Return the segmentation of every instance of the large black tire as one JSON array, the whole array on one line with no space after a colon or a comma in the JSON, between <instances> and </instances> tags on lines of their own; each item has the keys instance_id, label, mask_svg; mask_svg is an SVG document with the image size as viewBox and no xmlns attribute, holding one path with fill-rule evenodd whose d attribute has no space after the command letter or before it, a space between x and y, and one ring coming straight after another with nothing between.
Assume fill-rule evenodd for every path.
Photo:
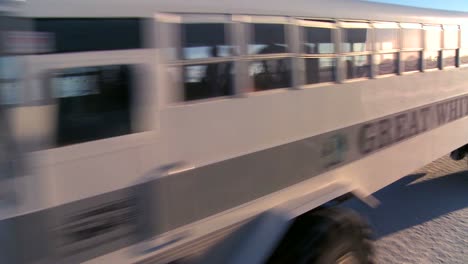
<instances>
[{"instance_id":1,"label":"large black tire","mask_svg":"<svg viewBox=\"0 0 468 264\"><path fill-rule=\"evenodd\" d=\"M463 160L468 152L468 145L465 145L455 150L450 153L450 157L455 161Z\"/></svg>"},{"instance_id":2,"label":"large black tire","mask_svg":"<svg viewBox=\"0 0 468 264\"><path fill-rule=\"evenodd\" d=\"M367 224L355 213L349 210L336 208L329 208L319 210L304 214L295 220L290 229L275 251L267 262L269 264L323 264L346 263L368 264L372 263L372 251L371 230Z\"/></svg>"}]
</instances>

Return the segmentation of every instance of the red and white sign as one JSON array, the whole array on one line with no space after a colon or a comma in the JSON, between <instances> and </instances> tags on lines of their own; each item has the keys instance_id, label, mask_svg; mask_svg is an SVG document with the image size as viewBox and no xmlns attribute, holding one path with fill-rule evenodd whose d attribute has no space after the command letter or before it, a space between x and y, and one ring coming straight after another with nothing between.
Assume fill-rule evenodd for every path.
<instances>
[{"instance_id":1,"label":"red and white sign","mask_svg":"<svg viewBox=\"0 0 468 264\"><path fill-rule=\"evenodd\" d=\"M3 36L4 48L6 53L19 54L44 53L53 52L53 34L49 33L42 32L22 31L7 31L3 33L4 37Z\"/></svg>"}]
</instances>

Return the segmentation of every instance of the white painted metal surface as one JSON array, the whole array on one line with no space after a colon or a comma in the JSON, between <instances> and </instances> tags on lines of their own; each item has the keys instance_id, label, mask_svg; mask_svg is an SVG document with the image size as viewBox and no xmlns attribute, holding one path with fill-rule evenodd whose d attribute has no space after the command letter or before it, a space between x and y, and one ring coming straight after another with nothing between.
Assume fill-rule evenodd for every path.
<instances>
[{"instance_id":1,"label":"white painted metal surface","mask_svg":"<svg viewBox=\"0 0 468 264\"><path fill-rule=\"evenodd\" d=\"M466 79L468 68L453 68L440 71L389 76L385 78L368 79L338 84L327 84L301 89L281 89L255 93L248 93L236 98L218 98L194 102L174 102L169 92L180 89L173 80L162 57L163 51L157 49L41 55L27 56L29 89L41 89L44 73L60 68L120 64L142 64L147 68L141 101L147 102L138 112L142 126L151 128L144 132L52 149L40 150L29 154L33 174L17 179L17 188L23 202L13 211L0 211L1 220L66 204L135 185L149 172L163 165L180 161L188 162L183 169L193 169L264 150L324 133L468 93ZM468 126L468 117L458 120L404 141L366 157L268 195L165 233L149 241L96 258L88 263L125 263L139 261L156 254L161 254L181 245L270 209L281 208L287 211L290 219L348 192L355 191L362 194L369 195L433 160L468 142L465 131ZM462 13L417 9L355 1L296 1L297 3L270 1L202 1L101 1L35 0L28 2L23 15L37 17L140 17L153 18L156 12L221 13L342 19L376 20L398 22L459 24L468 21L468 16ZM17 117L16 131L34 130L39 125L47 131L54 131L54 107L27 106L13 110ZM157 246L184 232L191 234L181 240L153 253L142 254L140 248ZM170 36L149 36L159 41ZM251 192L259 186L252 186Z\"/></svg>"}]
</instances>

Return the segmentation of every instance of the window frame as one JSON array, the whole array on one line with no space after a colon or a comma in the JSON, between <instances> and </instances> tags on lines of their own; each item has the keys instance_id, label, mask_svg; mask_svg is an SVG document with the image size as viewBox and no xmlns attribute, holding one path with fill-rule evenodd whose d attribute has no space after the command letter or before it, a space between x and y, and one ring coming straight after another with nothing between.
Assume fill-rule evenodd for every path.
<instances>
[{"instance_id":1,"label":"window frame","mask_svg":"<svg viewBox=\"0 0 468 264\"><path fill-rule=\"evenodd\" d=\"M150 47L150 43L148 43L146 35L147 19L140 17L38 17L33 19L33 26L36 31L48 33L53 35L54 47L51 51L41 52L37 52L40 54L59 54L78 53L91 52L114 51L136 50L143 49ZM137 44L130 47L102 47L93 49L80 47L80 48L75 47L73 49L69 47L58 50L57 43L58 39L55 32L42 29L39 29L40 25L37 23L41 21L43 22L47 21L50 22L54 21L61 22L59 21L76 22L96 22L97 24L111 21L116 22L118 21L130 23L130 22L135 23L138 30L135 34L136 42ZM120 34L121 38L124 35Z\"/></svg>"},{"instance_id":2,"label":"window frame","mask_svg":"<svg viewBox=\"0 0 468 264\"><path fill-rule=\"evenodd\" d=\"M458 57L459 57L460 41L460 36L461 38L460 31L460 26L458 25L450 24L452 25L445 24L443 25L442 26L442 42L441 61L441 68L443 69L447 69L459 67L460 63ZM455 29L456 29L457 42L456 47L446 47L446 33L447 31ZM454 65L450 65L448 67L445 63L445 62L447 58L445 55L446 55L448 51L455 52L454 61Z\"/></svg>"},{"instance_id":3,"label":"window frame","mask_svg":"<svg viewBox=\"0 0 468 264\"><path fill-rule=\"evenodd\" d=\"M240 81L238 82L246 84L238 87L237 93L241 94L247 94L252 95L275 92L283 89L292 89L299 86L295 83L298 79L297 74L297 40L293 36L297 36L295 19L290 17L282 16L245 16L233 16L235 21L241 24L243 36L244 41L243 45L246 45L240 50L242 51L238 59L240 67L244 66L245 68L238 71L244 74L241 78L246 78ZM248 73L249 64L254 61L265 60L273 60L277 59L289 59L291 71L290 75L291 79L291 85L286 87L282 87L256 91L255 89L254 78ZM284 25L284 31L285 41L288 48L287 52L283 53L259 54L248 54L248 45L253 42L254 37L254 33L251 29L253 24L279 24Z\"/></svg>"},{"instance_id":4,"label":"window frame","mask_svg":"<svg viewBox=\"0 0 468 264\"><path fill-rule=\"evenodd\" d=\"M87 66L65 67L50 69L47 74L48 77L46 83L50 97L56 107L55 116L55 122L54 126L55 128L54 141L55 143L53 147L58 148L71 146L114 138L118 138L141 132L135 125L136 120L135 116L137 100L133 97L141 90L138 86L138 80L135 79L138 72L133 69L138 68L139 64L133 64L129 63L127 64L117 64L95 65ZM80 97L89 95L89 94L77 96L56 96L52 82L54 77L60 77L67 74L62 73L67 70L85 68L96 68L111 67L116 65L120 67L124 66L128 67L129 74L131 74L129 91L129 96L128 109L127 109L129 117L129 132L105 137L100 137L82 140L60 144L57 141L59 138L60 121L58 117L60 116L60 101L64 100L64 98Z\"/></svg>"},{"instance_id":5,"label":"window frame","mask_svg":"<svg viewBox=\"0 0 468 264\"><path fill-rule=\"evenodd\" d=\"M340 82L345 83L360 81L370 79L374 77L373 64L373 53L374 43L373 34L374 34L372 26L371 21L347 21L341 20L337 22L339 29L339 60L338 64L340 68L340 76L339 78ZM344 40L346 36L345 29L367 29L370 34L370 41L366 42L370 44L370 47L366 48L366 51L358 51L344 52L343 47L345 43ZM356 57L360 56L366 56L368 63L368 77L364 77L350 78L347 77L347 71L346 62L348 57L352 57L354 62Z\"/></svg>"},{"instance_id":6,"label":"window frame","mask_svg":"<svg viewBox=\"0 0 468 264\"><path fill-rule=\"evenodd\" d=\"M372 74L374 78L380 78L392 76L401 74L402 65L401 64L401 57L400 53L402 49L402 33L400 25L396 22L376 21L371 24L373 29L372 36L373 49L372 62L371 60L372 66ZM397 34L396 39L397 44L397 48L389 49L381 49L377 50L376 45L377 41L376 32L379 29L392 29L396 30ZM378 68L380 64L376 64L378 56L388 55L389 54L394 55L395 59L393 62L395 67L395 71L391 73L380 74Z\"/></svg>"},{"instance_id":7,"label":"window frame","mask_svg":"<svg viewBox=\"0 0 468 264\"><path fill-rule=\"evenodd\" d=\"M134 66L138 68L138 77L133 78L132 85L137 92L134 92L132 97L130 113L132 133L119 136L100 139L74 144L62 146L47 146L39 151L52 151L52 153L57 153L57 160L70 160L82 155L99 155L105 152L109 149L119 150L146 144L153 142L158 131L158 106L157 93L159 92L149 88L154 87L154 76L151 75L150 69L152 69L153 57L148 56L149 52L144 50L117 50L113 51L101 51L82 53L68 53L49 55L38 55L36 60L32 64L33 74L40 77L40 81L35 84L39 88L41 95L40 99L33 103L49 108L48 123L44 125L50 128L51 134L47 134L48 142L54 142L56 139L57 123L55 119L58 115L57 108L58 103L57 99L53 97L50 77L52 72L59 71L64 69L86 67L93 67L117 65L123 65ZM33 99L29 96L29 100Z\"/></svg>"},{"instance_id":8,"label":"window frame","mask_svg":"<svg viewBox=\"0 0 468 264\"><path fill-rule=\"evenodd\" d=\"M442 70L443 68L442 64L443 58L442 59L443 47L443 29L441 24L423 24L424 40L424 48L422 62L422 67L424 72L429 71L435 71ZM437 49L429 49L427 46L428 39L427 41L428 31L428 30L432 29L435 29L440 31L440 39L439 48ZM436 68L427 69L427 66L426 55L430 53L435 53L437 52L438 53L437 66Z\"/></svg>"},{"instance_id":9,"label":"window frame","mask_svg":"<svg viewBox=\"0 0 468 264\"><path fill-rule=\"evenodd\" d=\"M423 28L423 24L419 23L398 23L400 27L400 40L399 63L399 73L402 75L411 74L421 72L423 72L424 66L423 68L424 57L425 33ZM420 36L420 48L405 48L403 45L405 37L402 31L406 29L414 29L419 30ZM406 71L405 66L405 62L402 58L402 54L406 52L418 52L418 70Z\"/></svg>"},{"instance_id":10,"label":"window frame","mask_svg":"<svg viewBox=\"0 0 468 264\"><path fill-rule=\"evenodd\" d=\"M178 67L176 75L178 88L183 86L181 66L228 62L233 62L235 67L234 86L234 95L222 96L199 99L193 101L217 100L236 95L259 93L253 88L247 91L247 87L254 87L253 78L248 71L249 62L260 60L271 60L286 59L290 60L291 74L291 86L280 88L271 88L260 92L289 88L298 89L333 83L353 82L362 80L436 70L442 70L444 66L444 50L455 50L451 48L444 48L444 29L445 25L389 21L349 20L326 18L277 16L230 14L170 14L171 18L157 21L174 24L191 23L224 23L226 27L226 44L236 47L236 52L228 57L183 60L179 58L166 63L171 67ZM279 24L284 25L284 35L288 50L282 53L262 54L248 54L248 47L254 38L254 34L251 29L252 24ZM306 35L304 28L328 28L332 30L331 38L334 45L334 53L313 54L305 52L303 45ZM308 84L306 80L305 60L327 58L335 60L335 73L333 81ZM365 51L343 51L346 29L367 29L366 47ZM364 56L368 59L365 65L368 69L365 77L347 78L345 63L349 57L355 58L359 56ZM377 29L396 29L396 48L386 49L381 48L377 49ZM427 31L433 28L440 29L440 48L433 51L428 50L426 38ZM380 74L377 56L392 55L395 69L388 73ZM413 29L420 42L416 47L404 47L405 35L402 30ZM405 70L406 62L403 58L406 53L416 53L418 65L417 70ZM426 69L425 55L429 52L438 52L438 66L434 69ZM458 27L459 37L459 46L456 50L456 65L447 67L461 67L460 55L463 27L458 25L449 25ZM187 103L179 95L177 102ZM183 47L177 42L178 54Z\"/></svg>"},{"instance_id":11,"label":"window frame","mask_svg":"<svg viewBox=\"0 0 468 264\"><path fill-rule=\"evenodd\" d=\"M235 28L235 21L233 21L231 15L221 15L211 14L207 15L199 14L159 14L155 17L156 23L159 23L173 26L173 39L170 40L176 49L176 58L168 58L165 62L166 66L173 71L174 84L169 84L168 89L173 92L168 94L168 99L170 103L193 103L225 99L234 96L238 93L236 77L235 75L233 79L233 94L231 95L210 97L191 100L185 100L185 77L184 68L188 66L194 66L229 62L233 63L235 68L237 57L235 53L230 56L213 58L189 59L183 59L183 49L181 35L182 34L181 27L182 24L225 24L225 39L227 44L231 44L234 46L238 46L234 36Z\"/></svg>"},{"instance_id":12,"label":"window frame","mask_svg":"<svg viewBox=\"0 0 468 264\"><path fill-rule=\"evenodd\" d=\"M339 44L337 35L339 32L339 28L336 21L331 20L326 22L324 21L320 21L304 19L298 19L294 22L299 31L298 52L297 56L300 70L299 83L298 82L299 88L311 88L319 86L329 85L338 82L339 78L338 77L338 60L339 62L338 46ZM307 35L306 28L323 28L330 29L331 35L331 43L333 43L333 53L306 53L304 49L304 45L306 42ZM307 81L306 59L333 59L335 64L333 73L335 77L334 80L325 82L309 83Z\"/></svg>"}]
</instances>

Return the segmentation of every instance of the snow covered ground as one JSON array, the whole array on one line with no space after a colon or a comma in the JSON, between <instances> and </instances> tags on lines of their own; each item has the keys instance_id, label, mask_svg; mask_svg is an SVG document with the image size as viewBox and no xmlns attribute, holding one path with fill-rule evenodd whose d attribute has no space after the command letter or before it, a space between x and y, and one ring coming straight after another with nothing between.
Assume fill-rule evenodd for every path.
<instances>
[{"instance_id":1,"label":"snow covered ground","mask_svg":"<svg viewBox=\"0 0 468 264\"><path fill-rule=\"evenodd\" d=\"M468 165L466 160L458 162L451 161L448 157L444 157L374 194L381 202L380 208L372 209L356 201L352 201L345 205L356 210L369 220L375 231L376 239L376 264L398 263L431 264L435 263L462 264L468 263L468 170Z\"/></svg>"}]
</instances>

